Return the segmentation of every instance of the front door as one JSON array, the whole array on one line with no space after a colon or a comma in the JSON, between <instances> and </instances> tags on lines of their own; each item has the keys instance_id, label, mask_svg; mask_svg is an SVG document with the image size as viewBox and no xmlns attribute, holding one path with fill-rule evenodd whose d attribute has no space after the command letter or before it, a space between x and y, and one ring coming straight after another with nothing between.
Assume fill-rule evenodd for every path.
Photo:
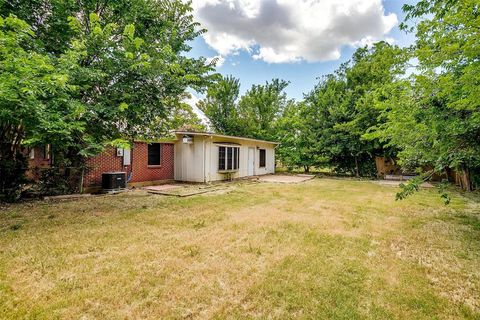
<instances>
[{"instance_id":1,"label":"front door","mask_svg":"<svg viewBox=\"0 0 480 320\"><path fill-rule=\"evenodd\" d=\"M248 158L247 175L249 176L253 176L254 174L254 169L255 149L253 148L248 148Z\"/></svg>"}]
</instances>

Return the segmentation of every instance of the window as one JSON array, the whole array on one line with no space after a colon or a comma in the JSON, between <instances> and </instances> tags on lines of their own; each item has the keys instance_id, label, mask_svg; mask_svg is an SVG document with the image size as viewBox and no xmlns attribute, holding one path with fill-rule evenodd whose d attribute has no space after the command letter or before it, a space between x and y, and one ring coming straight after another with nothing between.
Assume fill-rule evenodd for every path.
<instances>
[{"instance_id":1,"label":"window","mask_svg":"<svg viewBox=\"0 0 480 320\"><path fill-rule=\"evenodd\" d=\"M239 168L239 147L230 147L220 146L219 149L219 163L218 170L221 171L227 171L238 170Z\"/></svg>"},{"instance_id":2,"label":"window","mask_svg":"<svg viewBox=\"0 0 480 320\"><path fill-rule=\"evenodd\" d=\"M234 148L234 158L235 163L234 165L237 170L239 167L239 148Z\"/></svg>"},{"instance_id":3,"label":"window","mask_svg":"<svg viewBox=\"0 0 480 320\"><path fill-rule=\"evenodd\" d=\"M43 156L44 160L49 160L50 158L50 144L48 144L43 146Z\"/></svg>"},{"instance_id":4,"label":"window","mask_svg":"<svg viewBox=\"0 0 480 320\"><path fill-rule=\"evenodd\" d=\"M227 170L232 170L233 166L233 148L227 148Z\"/></svg>"},{"instance_id":5,"label":"window","mask_svg":"<svg viewBox=\"0 0 480 320\"><path fill-rule=\"evenodd\" d=\"M222 171L226 169L225 164L225 160L226 148L224 147L219 147L219 171Z\"/></svg>"},{"instance_id":6,"label":"window","mask_svg":"<svg viewBox=\"0 0 480 320\"><path fill-rule=\"evenodd\" d=\"M264 149L260 149L259 152L259 167L265 167L266 165L266 150Z\"/></svg>"},{"instance_id":7,"label":"window","mask_svg":"<svg viewBox=\"0 0 480 320\"><path fill-rule=\"evenodd\" d=\"M148 144L148 165L151 166L155 166L160 165L161 149L160 143L150 143L152 144Z\"/></svg>"}]
</instances>

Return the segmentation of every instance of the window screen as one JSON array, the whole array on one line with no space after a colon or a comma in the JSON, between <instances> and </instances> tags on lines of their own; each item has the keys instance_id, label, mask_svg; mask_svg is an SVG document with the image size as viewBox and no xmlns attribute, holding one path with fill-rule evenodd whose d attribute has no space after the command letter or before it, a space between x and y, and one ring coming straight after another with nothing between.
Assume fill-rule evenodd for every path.
<instances>
[{"instance_id":1,"label":"window screen","mask_svg":"<svg viewBox=\"0 0 480 320\"><path fill-rule=\"evenodd\" d=\"M226 147L219 147L219 170L224 170L226 169L225 165Z\"/></svg>"},{"instance_id":2,"label":"window screen","mask_svg":"<svg viewBox=\"0 0 480 320\"><path fill-rule=\"evenodd\" d=\"M150 143L152 144L148 144L148 165L160 165L160 160L161 154L160 150L161 148L160 143Z\"/></svg>"},{"instance_id":3,"label":"window screen","mask_svg":"<svg viewBox=\"0 0 480 320\"><path fill-rule=\"evenodd\" d=\"M265 167L266 165L266 150L264 149L260 149L259 152L259 167Z\"/></svg>"},{"instance_id":4,"label":"window screen","mask_svg":"<svg viewBox=\"0 0 480 320\"><path fill-rule=\"evenodd\" d=\"M233 148L227 148L227 170L232 170L233 166Z\"/></svg>"},{"instance_id":5,"label":"window screen","mask_svg":"<svg viewBox=\"0 0 480 320\"><path fill-rule=\"evenodd\" d=\"M228 147L220 146L219 149L219 164L218 169L219 171L230 170L238 170L239 168L239 154L240 152L239 147Z\"/></svg>"},{"instance_id":6,"label":"window screen","mask_svg":"<svg viewBox=\"0 0 480 320\"><path fill-rule=\"evenodd\" d=\"M234 168L237 169L239 168L239 148L234 148Z\"/></svg>"}]
</instances>

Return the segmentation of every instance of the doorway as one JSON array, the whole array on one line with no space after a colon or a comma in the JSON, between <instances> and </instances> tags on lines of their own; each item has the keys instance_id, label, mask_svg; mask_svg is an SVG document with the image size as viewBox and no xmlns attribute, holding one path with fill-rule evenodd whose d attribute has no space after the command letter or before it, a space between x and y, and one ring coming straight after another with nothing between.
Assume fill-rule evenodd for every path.
<instances>
[{"instance_id":1,"label":"doorway","mask_svg":"<svg viewBox=\"0 0 480 320\"><path fill-rule=\"evenodd\" d=\"M248 147L248 154L247 171L247 175L249 176L253 176L254 174L255 155L255 150L256 149Z\"/></svg>"}]
</instances>

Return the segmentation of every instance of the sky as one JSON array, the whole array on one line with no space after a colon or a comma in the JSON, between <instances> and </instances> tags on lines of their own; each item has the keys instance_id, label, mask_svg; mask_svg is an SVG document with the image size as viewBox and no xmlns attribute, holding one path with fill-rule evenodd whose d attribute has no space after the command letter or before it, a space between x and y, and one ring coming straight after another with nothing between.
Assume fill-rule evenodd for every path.
<instances>
[{"instance_id":1,"label":"sky","mask_svg":"<svg viewBox=\"0 0 480 320\"><path fill-rule=\"evenodd\" d=\"M262 84L274 78L278 78L290 81L286 91L289 98L301 100L304 94L313 89L318 77L331 73L351 57L356 48L382 40L402 46L407 46L414 41L414 36L401 31L398 26L405 16L401 9L404 3L414 3L418 0L193 0L194 17L208 31L194 41L189 56L197 57L202 56L210 59L218 57L217 72L226 75L232 75L241 81L241 95L254 84ZM193 92L192 104L202 96Z\"/></svg>"}]
</instances>

